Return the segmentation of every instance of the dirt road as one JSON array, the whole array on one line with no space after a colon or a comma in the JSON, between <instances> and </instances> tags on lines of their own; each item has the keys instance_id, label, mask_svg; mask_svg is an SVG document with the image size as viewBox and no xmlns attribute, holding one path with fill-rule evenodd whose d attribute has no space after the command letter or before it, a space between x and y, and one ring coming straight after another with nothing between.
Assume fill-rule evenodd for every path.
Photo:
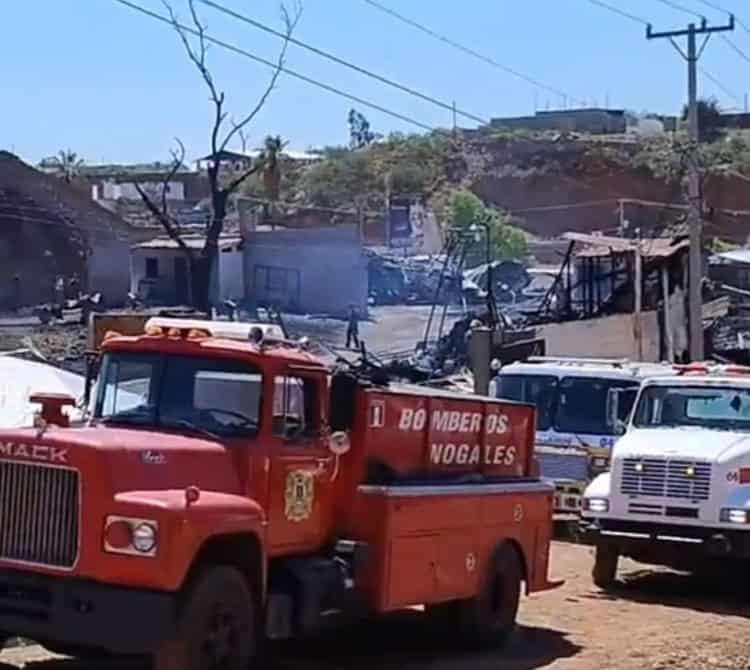
<instances>
[{"instance_id":1,"label":"dirt road","mask_svg":"<svg viewBox=\"0 0 750 670\"><path fill-rule=\"evenodd\" d=\"M626 563L622 567L623 584L614 595L605 595L590 583L591 552L587 547L556 542L553 552L553 574L567 580L565 587L524 600L518 633L506 649L478 652L459 649L448 639L435 639L421 624L419 612L411 612L378 624L360 625L305 646L279 646L264 665L269 670L494 670L570 669L581 670L641 670L750 669L750 579L743 586L700 581L694 578ZM55 659L36 646L5 651L0 658L0 670L22 667L35 670L103 670L107 668L146 670L144 664L88 662Z\"/></svg>"}]
</instances>

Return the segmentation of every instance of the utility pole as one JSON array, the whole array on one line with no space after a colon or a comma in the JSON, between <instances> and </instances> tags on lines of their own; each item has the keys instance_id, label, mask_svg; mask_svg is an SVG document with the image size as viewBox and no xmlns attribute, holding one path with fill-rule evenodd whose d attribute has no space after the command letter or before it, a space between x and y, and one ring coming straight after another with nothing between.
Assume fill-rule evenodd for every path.
<instances>
[{"instance_id":1,"label":"utility pole","mask_svg":"<svg viewBox=\"0 0 750 670\"><path fill-rule=\"evenodd\" d=\"M730 15L728 24L720 26L709 26L704 17L699 26L691 22L685 30L654 32L651 25L647 26L646 36L648 40L667 38L688 64L688 125L692 156L689 161L688 194L689 257L688 292L689 336L689 351L691 360L696 361L704 360L702 313L702 199L699 168L697 158L697 148L699 141L699 130L697 84L697 64L712 34L734 30L735 22L734 16ZM674 39L687 36L687 54ZM705 36L700 49L696 49L696 38L699 34Z\"/></svg>"}]
</instances>

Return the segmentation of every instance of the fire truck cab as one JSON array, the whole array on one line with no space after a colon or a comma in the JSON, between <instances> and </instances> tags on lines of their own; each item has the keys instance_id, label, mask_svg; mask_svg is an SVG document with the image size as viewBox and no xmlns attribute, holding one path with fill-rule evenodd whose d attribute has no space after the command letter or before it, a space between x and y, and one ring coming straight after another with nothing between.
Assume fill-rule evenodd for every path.
<instances>
[{"instance_id":1,"label":"fire truck cab","mask_svg":"<svg viewBox=\"0 0 750 670\"><path fill-rule=\"evenodd\" d=\"M345 614L378 614L422 604L434 619L475 640L499 640L513 629L522 584L529 593L554 587L547 577L553 490L539 479L532 449L535 411L531 405L388 384L344 370L334 371L303 348L251 325L154 319L140 335L107 334L102 344L101 363L86 425L66 426L59 397L40 397L42 418L37 429L0 433L0 630L4 636L24 636L62 653L80 655L103 652L152 655L159 670L247 669L262 638L286 639L313 634Z\"/></svg>"},{"instance_id":2,"label":"fire truck cab","mask_svg":"<svg viewBox=\"0 0 750 670\"><path fill-rule=\"evenodd\" d=\"M643 381L630 417L622 427L624 434L614 448L611 471L596 478L584 493L583 528L597 546L593 576L595 583L605 589L615 581L619 556L629 556L641 562L669 566L686 571L725 570L732 565L745 566L750 558L750 368L702 363L676 367L677 375L648 378ZM611 423L617 423L617 394L610 397Z\"/></svg>"}]
</instances>

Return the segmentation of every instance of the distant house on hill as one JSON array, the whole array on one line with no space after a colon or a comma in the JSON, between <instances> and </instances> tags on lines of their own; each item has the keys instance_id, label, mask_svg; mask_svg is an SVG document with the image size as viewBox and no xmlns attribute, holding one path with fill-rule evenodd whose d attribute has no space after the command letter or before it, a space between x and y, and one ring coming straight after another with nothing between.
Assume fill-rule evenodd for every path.
<instances>
[{"instance_id":1,"label":"distant house on hill","mask_svg":"<svg viewBox=\"0 0 750 670\"><path fill-rule=\"evenodd\" d=\"M57 178L31 167L9 152L0 150L0 308L8 309L20 303L27 305L50 301L54 296L53 288L56 277L78 278L82 290L101 291L106 304L117 305L125 302L129 286L129 246L133 241L130 228L125 222L90 199L87 194Z\"/></svg>"}]
</instances>

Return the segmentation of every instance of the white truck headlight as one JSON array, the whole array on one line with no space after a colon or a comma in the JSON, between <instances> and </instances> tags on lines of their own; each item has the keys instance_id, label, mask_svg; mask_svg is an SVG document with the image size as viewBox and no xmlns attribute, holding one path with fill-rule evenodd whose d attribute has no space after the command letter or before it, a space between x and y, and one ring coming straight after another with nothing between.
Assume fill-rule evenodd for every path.
<instances>
[{"instance_id":1,"label":"white truck headlight","mask_svg":"<svg viewBox=\"0 0 750 670\"><path fill-rule=\"evenodd\" d=\"M728 523L740 525L750 524L750 511L743 509L723 508L720 513L720 521L724 523Z\"/></svg>"},{"instance_id":2,"label":"white truck headlight","mask_svg":"<svg viewBox=\"0 0 750 670\"><path fill-rule=\"evenodd\" d=\"M609 511L609 500L605 498L584 498L583 506L585 511L593 513L605 513Z\"/></svg>"},{"instance_id":3,"label":"white truck headlight","mask_svg":"<svg viewBox=\"0 0 750 670\"><path fill-rule=\"evenodd\" d=\"M105 521L104 534L104 550L109 553L122 554L134 556L152 557L156 555L158 543L158 522L151 520L118 516L108 516Z\"/></svg>"}]
</instances>

